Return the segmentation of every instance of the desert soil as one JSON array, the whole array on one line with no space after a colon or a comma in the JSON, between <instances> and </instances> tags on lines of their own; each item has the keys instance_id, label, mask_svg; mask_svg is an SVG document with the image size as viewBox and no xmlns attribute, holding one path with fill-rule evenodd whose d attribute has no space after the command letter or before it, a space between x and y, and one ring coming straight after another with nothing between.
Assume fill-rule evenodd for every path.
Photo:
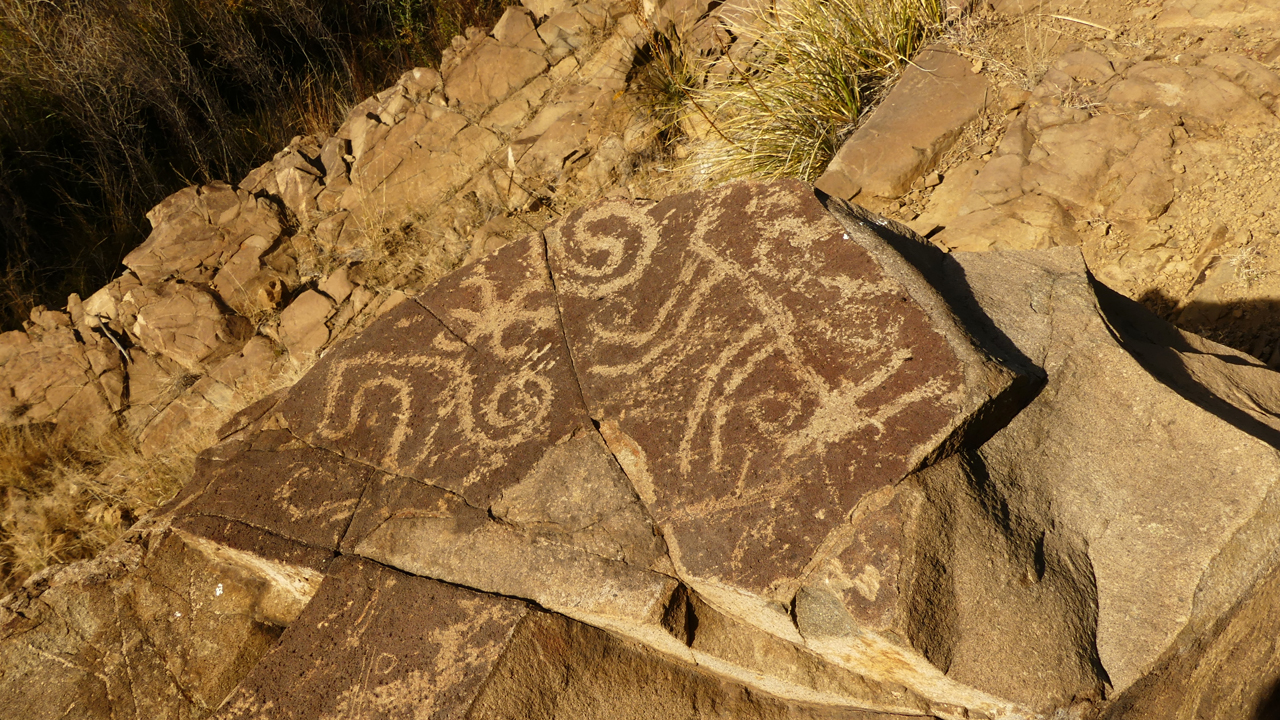
<instances>
[{"instance_id":1,"label":"desert soil","mask_svg":"<svg viewBox=\"0 0 1280 720\"><path fill-rule=\"evenodd\" d=\"M1173 187L1172 201L1150 218L1121 218L1086 207L1071 209L1071 227L1057 230L1075 235L1094 276L1180 326L1244 351L1280 368L1280 242L1280 122L1208 122L1198 110L1222 103L1221 88L1208 84L1166 88L1170 96L1148 106L1108 103L1103 84L1072 78L1071 84L1059 88L1054 103L1086 120L1110 114L1122 117L1145 133L1170 131L1169 153L1162 159ZM993 8L980 9L948 38L998 88L1000 96L945 157L933 182L921 182L903 198L876 208L888 215L912 223L946 203L962 202L968 182L996 157L1008 130L1028 106L1028 98L1065 54L1089 50L1107 59L1118 75L1140 64L1179 68L1210 67L1222 74L1224 56L1252 60L1273 73L1269 77L1232 79L1273 110L1278 109L1274 72L1280 68L1280 5L1234 0L1103 1L1046 3L1017 15L1017 0ZM1145 121L1152 112L1172 119L1171 129Z\"/></svg>"}]
</instances>

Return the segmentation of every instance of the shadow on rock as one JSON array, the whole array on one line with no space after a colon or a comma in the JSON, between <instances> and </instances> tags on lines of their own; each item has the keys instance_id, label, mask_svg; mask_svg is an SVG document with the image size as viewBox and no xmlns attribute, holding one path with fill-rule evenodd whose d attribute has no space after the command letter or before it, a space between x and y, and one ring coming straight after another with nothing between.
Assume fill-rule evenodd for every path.
<instances>
[{"instance_id":1,"label":"shadow on rock","mask_svg":"<svg viewBox=\"0 0 1280 720\"><path fill-rule=\"evenodd\" d=\"M1249 387L1244 376L1272 371L1260 361L1228 347L1179 332L1177 328L1158 321L1144 306L1095 281L1094 286L1100 308L1116 340L1150 373L1186 399L1241 430L1274 446L1280 447L1280 398L1262 397L1243 389Z\"/></svg>"},{"instance_id":2,"label":"shadow on rock","mask_svg":"<svg viewBox=\"0 0 1280 720\"><path fill-rule=\"evenodd\" d=\"M1171 297L1158 289L1152 289L1139 298L1138 302L1161 317L1183 329L1236 349L1260 359L1273 369L1280 369L1280 328L1274 320L1280 316L1280 299L1254 299L1228 303L1196 300L1180 307L1177 298Z\"/></svg>"},{"instance_id":3,"label":"shadow on rock","mask_svg":"<svg viewBox=\"0 0 1280 720\"><path fill-rule=\"evenodd\" d=\"M1254 716L1254 720L1280 720L1280 680L1278 680L1270 688L1259 705Z\"/></svg>"}]
</instances>

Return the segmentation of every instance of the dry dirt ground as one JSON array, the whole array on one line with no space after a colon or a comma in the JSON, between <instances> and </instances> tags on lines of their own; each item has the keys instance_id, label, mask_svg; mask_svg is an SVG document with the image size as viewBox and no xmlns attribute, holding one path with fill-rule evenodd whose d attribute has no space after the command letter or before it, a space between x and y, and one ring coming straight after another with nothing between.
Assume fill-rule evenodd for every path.
<instances>
[{"instance_id":1,"label":"dry dirt ground","mask_svg":"<svg viewBox=\"0 0 1280 720\"><path fill-rule=\"evenodd\" d=\"M998 87L999 98L942 161L938 177L879 210L929 231L929 217L952 217L968 200L971 212L987 166L1007 153L1006 134L1025 131L1030 113L1032 148L1023 154L1022 190L1056 193L1067 213L1045 222L1022 219L1059 238L1051 243L1079 242L1092 272L1105 283L1181 326L1280 366L1280 149L1280 125L1274 114L1249 115L1261 108L1280 110L1280 3L1243 0L1098 0L1037 4L1012 0L979 9L952 31L949 41ZM1144 172L1143 163L1151 165L1152 192L1146 212L1118 212L1114 182ZM1069 135L1054 148L1048 142L1051 126ZM1133 87L1140 72L1150 80L1141 93ZM1087 66L1097 55L1106 59L1102 71ZM1056 163L1056 173L1046 178L1043 166ZM1105 154L1091 170L1089 154ZM1074 192L1086 199L1076 204L1066 201ZM982 249L961 241L952 249ZM1043 141L1051 158L1035 147Z\"/></svg>"}]
</instances>

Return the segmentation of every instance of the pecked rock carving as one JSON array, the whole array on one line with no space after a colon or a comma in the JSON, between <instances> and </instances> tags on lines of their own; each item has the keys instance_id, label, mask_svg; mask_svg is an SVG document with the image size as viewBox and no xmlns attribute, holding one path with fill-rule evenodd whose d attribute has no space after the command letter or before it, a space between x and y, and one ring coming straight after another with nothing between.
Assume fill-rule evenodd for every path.
<instances>
[{"instance_id":1,"label":"pecked rock carving","mask_svg":"<svg viewBox=\"0 0 1280 720\"><path fill-rule=\"evenodd\" d=\"M1261 627L1278 559L1268 546L1280 474L1276 376L1245 356L1169 329L1094 284L1075 249L942 255L905 228L792 181L735 183L652 203L607 199L588 206L442 280L326 354L302 380L232 418L184 491L125 545L129 552L94 575L57 574L9 605L0 640L0 698L28 709L50 700L26 689L36 677L62 689L95 672L105 688L76 695L83 717L135 716L144 705L178 717L246 718L1006 718L1092 717L1114 708L1155 716L1164 700L1152 671L1188 673L1187 653L1223 663L1219 633ZM85 586L123 598L115 625L145 634L180 617L197 628L236 612L225 638L190 640L205 651L188 664L138 644L107 664L93 659L118 639L108 631L53 632L85 622L69 598ZM159 695L120 680L146 659L168 669ZM167 577L186 578L175 597L138 594ZM237 662L217 665L207 646L221 642ZM75 660L41 667L49 654Z\"/></svg>"}]
</instances>

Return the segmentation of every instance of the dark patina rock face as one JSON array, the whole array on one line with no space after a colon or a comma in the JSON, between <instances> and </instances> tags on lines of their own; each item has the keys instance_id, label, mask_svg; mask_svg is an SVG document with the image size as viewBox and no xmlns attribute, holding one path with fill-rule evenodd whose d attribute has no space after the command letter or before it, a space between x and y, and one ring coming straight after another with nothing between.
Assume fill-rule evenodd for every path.
<instances>
[{"instance_id":1,"label":"dark patina rock face","mask_svg":"<svg viewBox=\"0 0 1280 720\"><path fill-rule=\"evenodd\" d=\"M291 392L280 411L293 433L307 443L329 449L390 473L425 483L457 495L473 506L487 508L503 489L519 481L541 457L548 444L591 425L583 407L558 316L554 290L539 241L535 238L512 244L464 271L446 278L431 291L394 309L380 324L381 332L368 332L328 354Z\"/></svg>"},{"instance_id":2,"label":"dark patina rock face","mask_svg":"<svg viewBox=\"0 0 1280 720\"><path fill-rule=\"evenodd\" d=\"M619 456L629 456L628 470L687 576L759 594L772 594L797 578L823 542L863 497L905 476L955 425L962 410L964 373L947 341L916 302L822 207L807 188L795 183L740 184L705 193L682 195L648 206L613 201L583 208L545 234L571 352L589 411Z\"/></svg>"},{"instance_id":3,"label":"dark patina rock face","mask_svg":"<svg viewBox=\"0 0 1280 720\"><path fill-rule=\"evenodd\" d=\"M135 643L81 696L91 707L170 706L177 717L462 718L1034 718L1094 713L1117 691L1121 707L1159 712L1158 682L1139 680L1150 667L1191 674L1184 653L1213 658L1224 643L1211 621L1231 609L1234 627L1262 626L1272 527L1276 414L1262 408L1272 376L1208 343L1156 328L1091 285L1078 252L943 256L903 228L793 182L737 183L652 203L609 199L586 207L450 276L325 355L302 381L235 416L192 480L119 562L90 577L66 574L6 624L5 648L36 641L1 657L0 696L33 707L41 652L88 663L105 637L141 632L168 639L177 623L223 628L234 661L218 660L217 644L203 637L191 652L158 656L170 678L155 692L112 690L156 654ZM1174 487L1222 520L1189 530L1149 487ZM80 634L76 598L110 596L132 615ZM1147 449L1149 417L1183 434L1169 450ZM50 680L55 695L89 672L68 668ZM174 597L150 592L164 581L184 586ZM1223 401L1243 387L1254 405ZM1128 398L1124 410L1106 409L1106 398ZM1231 486L1230 502L1209 496Z\"/></svg>"},{"instance_id":4,"label":"dark patina rock face","mask_svg":"<svg viewBox=\"0 0 1280 720\"><path fill-rule=\"evenodd\" d=\"M223 720L269 717L302 719L329 717L462 717L479 687L493 669L519 620L530 610L526 603L471 591L423 578L406 575L357 558L336 559L315 596L278 644L240 684L214 717Z\"/></svg>"},{"instance_id":5,"label":"dark patina rock face","mask_svg":"<svg viewBox=\"0 0 1280 720\"><path fill-rule=\"evenodd\" d=\"M929 286L895 254L862 218L833 216L804 184L738 183L653 203L610 200L591 205L447 278L327 355L292 389L240 414L171 510L174 528L228 552L229 561L270 575L284 567L329 575L316 598L222 710L229 719L289 706L285 715L332 715L357 703L400 703L409 691L451 702L455 712L500 701L475 689L501 658L524 654L512 628L528 607L514 597L642 643L651 667L711 667L721 680L781 697L764 716L792 703L892 713L948 712L949 703L995 713L1003 702L968 687L957 695L925 656L886 637L907 637L915 577L920 490L900 482L928 459L948 455L984 411L1018 384L1017 374L982 355ZM490 635L453 634L472 605L506 613ZM398 594L428 599L403 620L415 628L406 636L392 629ZM372 685L323 680L383 666L397 670ZM434 633L452 637L448 653L409 648ZM440 685L446 666L460 691Z\"/></svg>"}]
</instances>

